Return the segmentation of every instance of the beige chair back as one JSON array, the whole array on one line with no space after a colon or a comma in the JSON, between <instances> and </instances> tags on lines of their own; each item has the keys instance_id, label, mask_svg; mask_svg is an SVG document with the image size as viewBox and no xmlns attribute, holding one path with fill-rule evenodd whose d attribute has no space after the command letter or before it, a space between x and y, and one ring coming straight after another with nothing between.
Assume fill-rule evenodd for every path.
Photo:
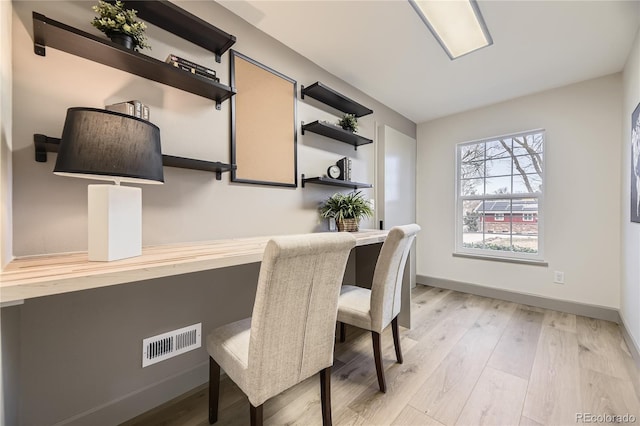
<instances>
[{"instance_id":1,"label":"beige chair back","mask_svg":"<svg viewBox=\"0 0 640 426\"><path fill-rule=\"evenodd\" d=\"M252 317L248 365L250 386L258 393L253 395L252 404L257 405L333 364L333 352L338 299L348 256L356 241L350 233L319 233L272 238L267 245L261 266L256 297Z\"/></svg>"},{"instance_id":2,"label":"beige chair back","mask_svg":"<svg viewBox=\"0 0 640 426\"><path fill-rule=\"evenodd\" d=\"M376 265L371 290L371 314L372 330L381 333L400 312L401 304L401 291L405 264L416 234L421 230L420 226L415 224L392 227L382 247Z\"/></svg>"}]
</instances>

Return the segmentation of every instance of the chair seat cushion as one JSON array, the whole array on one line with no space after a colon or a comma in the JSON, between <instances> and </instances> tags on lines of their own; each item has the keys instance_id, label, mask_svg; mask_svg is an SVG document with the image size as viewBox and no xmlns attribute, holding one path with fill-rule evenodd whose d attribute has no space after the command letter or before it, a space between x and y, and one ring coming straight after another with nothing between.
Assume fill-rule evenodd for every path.
<instances>
[{"instance_id":1,"label":"chair seat cushion","mask_svg":"<svg viewBox=\"0 0 640 426\"><path fill-rule=\"evenodd\" d=\"M221 326L212 331L207 337L207 350L209 354L236 384L246 393L248 376L248 368L249 348L251 324L251 317L245 319Z\"/></svg>"},{"instance_id":2,"label":"chair seat cushion","mask_svg":"<svg viewBox=\"0 0 640 426\"><path fill-rule=\"evenodd\" d=\"M338 303L338 312L337 321L355 326L363 329L370 330L372 326L371 321L370 305L371 297L371 290L357 286L347 285L341 286L341 292Z\"/></svg>"}]
</instances>

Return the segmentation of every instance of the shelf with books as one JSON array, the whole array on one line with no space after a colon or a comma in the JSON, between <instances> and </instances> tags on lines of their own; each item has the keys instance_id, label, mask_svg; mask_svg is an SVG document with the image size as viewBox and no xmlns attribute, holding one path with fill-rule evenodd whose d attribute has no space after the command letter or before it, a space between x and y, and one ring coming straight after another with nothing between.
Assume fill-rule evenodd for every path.
<instances>
[{"instance_id":1,"label":"shelf with books","mask_svg":"<svg viewBox=\"0 0 640 426\"><path fill-rule=\"evenodd\" d=\"M306 183L317 184L330 186L351 188L355 190L361 188L372 188L371 184L349 181L342 180L338 179L334 179L327 177L317 177L305 178L304 174L301 175L302 187L304 188Z\"/></svg>"},{"instance_id":2,"label":"shelf with books","mask_svg":"<svg viewBox=\"0 0 640 426\"><path fill-rule=\"evenodd\" d=\"M349 144L353 145L356 150L358 146L360 146L373 143L373 140L364 137L352 132L345 130L338 126L333 124L321 121L316 121L306 124L302 123L302 135L304 135L305 131L308 131Z\"/></svg>"},{"instance_id":3,"label":"shelf with books","mask_svg":"<svg viewBox=\"0 0 640 426\"><path fill-rule=\"evenodd\" d=\"M221 103L235 95L236 90L207 78L178 69L166 63L132 50L127 49L108 40L85 32L49 18L33 11L34 39L34 52L41 56L45 56L47 46L127 72L201 96L215 101L216 109L220 109Z\"/></svg>"},{"instance_id":4,"label":"shelf with books","mask_svg":"<svg viewBox=\"0 0 640 426\"><path fill-rule=\"evenodd\" d=\"M231 171L236 169L236 165L224 163L193 159L163 154L163 166L172 167L212 172L216 174L216 180L221 180L222 173ZM34 134L35 156L35 161L40 162L47 162L47 152L58 152L60 142L59 138L50 137L42 134Z\"/></svg>"}]
</instances>

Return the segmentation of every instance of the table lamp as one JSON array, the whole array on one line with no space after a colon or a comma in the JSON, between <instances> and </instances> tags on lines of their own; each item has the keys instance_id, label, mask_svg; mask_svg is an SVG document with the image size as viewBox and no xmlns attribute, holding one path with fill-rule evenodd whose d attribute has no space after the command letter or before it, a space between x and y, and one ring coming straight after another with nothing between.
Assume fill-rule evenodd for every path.
<instances>
[{"instance_id":1,"label":"table lamp","mask_svg":"<svg viewBox=\"0 0 640 426\"><path fill-rule=\"evenodd\" d=\"M68 108L54 173L58 175L91 179L113 181L115 185L88 185L88 256L90 261L111 261L140 255L142 244L142 204L141 189L136 187L120 186L120 182L154 184L163 184L163 168L159 128L148 121L124 114L95 108L76 107Z\"/></svg>"}]
</instances>

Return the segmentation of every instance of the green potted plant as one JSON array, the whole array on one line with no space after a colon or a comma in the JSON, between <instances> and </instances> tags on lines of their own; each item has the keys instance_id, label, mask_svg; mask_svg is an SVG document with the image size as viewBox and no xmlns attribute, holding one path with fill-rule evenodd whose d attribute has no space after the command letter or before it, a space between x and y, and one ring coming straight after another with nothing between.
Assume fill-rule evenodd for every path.
<instances>
[{"instance_id":1,"label":"green potted plant","mask_svg":"<svg viewBox=\"0 0 640 426\"><path fill-rule=\"evenodd\" d=\"M132 9L125 9L123 1L118 0L113 4L100 0L98 5L95 5L91 8L100 15L94 18L91 24L96 28L103 32L114 42L120 44L129 49L146 48L151 49L144 33L147 24L137 19L137 11Z\"/></svg>"},{"instance_id":2,"label":"green potted plant","mask_svg":"<svg viewBox=\"0 0 640 426\"><path fill-rule=\"evenodd\" d=\"M320 215L324 218L334 218L339 231L342 232L355 232L359 230L359 222L363 217L373 217L373 211L368 200L365 199L360 191L347 194L337 193L330 197L320 208Z\"/></svg>"},{"instance_id":3,"label":"green potted plant","mask_svg":"<svg viewBox=\"0 0 640 426\"><path fill-rule=\"evenodd\" d=\"M356 132L357 130L358 124L357 119L354 114L345 113L343 116L339 121L338 124L340 126L345 130L347 130L351 132Z\"/></svg>"}]
</instances>

